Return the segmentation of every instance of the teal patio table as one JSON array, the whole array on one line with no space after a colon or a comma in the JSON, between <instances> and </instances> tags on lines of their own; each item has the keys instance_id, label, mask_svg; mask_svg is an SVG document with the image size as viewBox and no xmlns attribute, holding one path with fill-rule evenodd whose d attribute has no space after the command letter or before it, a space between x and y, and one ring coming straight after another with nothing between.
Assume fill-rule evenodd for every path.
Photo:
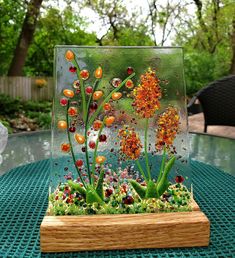
<instances>
[{"instance_id":1,"label":"teal patio table","mask_svg":"<svg viewBox=\"0 0 235 258\"><path fill-rule=\"evenodd\" d=\"M48 254L40 252L40 237L39 232L40 224L45 214L48 203L48 193L50 164L49 160L50 150L50 133L46 131L38 133L14 135L9 137L8 145L3 155L3 163L0 168L0 258L16 257L14 258L40 257L129 257L136 257L140 258L153 257L227 257L235 257L235 161L234 157L235 151L235 140L212 136L195 134L190 134L191 146L191 163L193 174L194 196L201 209L207 216L211 223L211 235L209 247L197 248L152 249L121 250L73 253L54 253ZM165 239L165 241L170 241L170 239Z\"/></svg>"}]
</instances>

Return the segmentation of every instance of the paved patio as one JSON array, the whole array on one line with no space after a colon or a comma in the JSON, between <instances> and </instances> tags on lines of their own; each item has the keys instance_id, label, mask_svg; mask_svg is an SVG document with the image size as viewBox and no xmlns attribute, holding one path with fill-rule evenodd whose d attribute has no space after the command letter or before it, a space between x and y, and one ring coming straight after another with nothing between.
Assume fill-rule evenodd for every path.
<instances>
[{"instance_id":1,"label":"paved patio","mask_svg":"<svg viewBox=\"0 0 235 258\"><path fill-rule=\"evenodd\" d=\"M227 126L208 126L207 131L208 134L223 136L235 139L235 127ZM189 131L192 132L202 132L203 134L204 126L204 120L203 113L201 113L191 116L190 115L188 119L189 121Z\"/></svg>"}]
</instances>

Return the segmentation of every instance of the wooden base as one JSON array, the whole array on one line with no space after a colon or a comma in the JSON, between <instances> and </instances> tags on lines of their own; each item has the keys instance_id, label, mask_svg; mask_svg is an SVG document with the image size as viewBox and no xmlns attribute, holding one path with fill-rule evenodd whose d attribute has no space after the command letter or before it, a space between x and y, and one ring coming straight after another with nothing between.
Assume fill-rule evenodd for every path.
<instances>
[{"instance_id":1,"label":"wooden base","mask_svg":"<svg viewBox=\"0 0 235 258\"><path fill-rule=\"evenodd\" d=\"M42 222L40 231L41 237L41 252L67 252L71 251L125 249L150 248L194 247L197 246L208 246L210 234L210 223L206 216L200 210L197 204L193 203L193 212L180 212L153 214L133 214L111 215L69 216L45 216Z\"/></svg>"}]
</instances>

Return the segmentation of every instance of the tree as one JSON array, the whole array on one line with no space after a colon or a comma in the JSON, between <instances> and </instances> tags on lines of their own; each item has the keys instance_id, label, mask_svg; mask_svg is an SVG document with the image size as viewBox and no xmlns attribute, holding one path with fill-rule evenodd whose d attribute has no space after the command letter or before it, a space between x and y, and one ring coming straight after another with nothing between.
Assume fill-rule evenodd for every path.
<instances>
[{"instance_id":1,"label":"tree","mask_svg":"<svg viewBox=\"0 0 235 258\"><path fill-rule=\"evenodd\" d=\"M184 9L188 4L184 2L179 0L175 1L172 1L168 0L161 3L158 2L160 1L154 0L148 0L149 14L146 18L146 23L150 24L150 32L154 39L154 40L155 45L165 46L164 45L169 38L169 37L173 35L175 31L177 26L176 25L177 20L180 20L183 13L184 13Z\"/></svg>"},{"instance_id":2,"label":"tree","mask_svg":"<svg viewBox=\"0 0 235 258\"><path fill-rule=\"evenodd\" d=\"M234 1L228 0L208 0L203 7L203 2L200 0L193 0L197 8L197 18L199 23L200 29L197 37L200 42L202 48L212 54L216 53L217 48L224 47L226 44L231 54L231 61L230 72L235 73L233 68L235 60L235 51L233 46L235 43L235 24L235 5Z\"/></svg>"},{"instance_id":3,"label":"tree","mask_svg":"<svg viewBox=\"0 0 235 258\"><path fill-rule=\"evenodd\" d=\"M185 51L185 71L187 87L187 93L191 95L201 88L207 85L209 82L227 75L233 70L233 60L235 60L235 52L232 47L233 37L233 17L235 17L235 3L230 0L205 0L207 1L194 0L194 5L196 9L195 16L190 17L185 13L185 18L181 17L181 26L176 30L177 34L175 38L174 44L183 46Z\"/></svg>"},{"instance_id":4,"label":"tree","mask_svg":"<svg viewBox=\"0 0 235 258\"><path fill-rule=\"evenodd\" d=\"M220 43L221 39L219 36L218 19L219 19L220 11L220 7L221 1L219 0L212 0L211 5L207 10L207 11L209 15L206 15L206 19L207 21L206 23L204 19L202 9L203 11L203 5L201 0L194 0L194 2L197 8L197 16L200 27L203 33L203 37L200 37L203 48L207 49L210 53L214 53L216 50L217 45ZM209 21L211 22L209 24L208 21Z\"/></svg>"},{"instance_id":5,"label":"tree","mask_svg":"<svg viewBox=\"0 0 235 258\"><path fill-rule=\"evenodd\" d=\"M118 36L117 45L124 46L154 46L154 42L151 37L147 34L146 33L147 29L145 25L137 25L133 28L134 27L123 27L119 29ZM104 41L104 44L109 45L112 43L110 39L110 41L107 40L107 41L108 42Z\"/></svg>"},{"instance_id":6,"label":"tree","mask_svg":"<svg viewBox=\"0 0 235 258\"><path fill-rule=\"evenodd\" d=\"M7 74L7 72L9 68L10 63L13 57L13 53L19 36L23 21L26 11L26 5L20 2L21 1L16 1L2 0L4 1L0 1L0 43L1 41L0 48L0 75Z\"/></svg>"},{"instance_id":7,"label":"tree","mask_svg":"<svg viewBox=\"0 0 235 258\"><path fill-rule=\"evenodd\" d=\"M87 0L83 2L83 7L87 7L97 14L104 27L107 28L105 33L99 38L97 36L97 42L100 46L105 45L119 45L128 46L149 45L153 45L153 41L149 35L147 26L141 22L137 23L138 13L130 12L124 4L124 1L120 0L115 1L107 0Z\"/></svg>"},{"instance_id":8,"label":"tree","mask_svg":"<svg viewBox=\"0 0 235 258\"><path fill-rule=\"evenodd\" d=\"M32 43L29 49L28 55L24 69L24 73L29 76L36 75L40 75L53 76L54 47L57 45L96 45L96 35L85 31L86 24L72 8L68 6L62 11L55 8L49 8L45 15L41 16L38 22L37 26Z\"/></svg>"},{"instance_id":9,"label":"tree","mask_svg":"<svg viewBox=\"0 0 235 258\"><path fill-rule=\"evenodd\" d=\"M36 24L40 9L43 0L31 0L28 4L27 9L22 28L16 47L14 52L14 56L11 62L10 68L9 68L8 72L8 76L13 76L22 75L23 73L23 69L27 55L28 49L32 41L34 32L36 28Z\"/></svg>"},{"instance_id":10,"label":"tree","mask_svg":"<svg viewBox=\"0 0 235 258\"><path fill-rule=\"evenodd\" d=\"M230 72L231 74L235 74L235 18L233 18L233 29L231 34L231 38L232 52L232 60L230 68Z\"/></svg>"}]
</instances>

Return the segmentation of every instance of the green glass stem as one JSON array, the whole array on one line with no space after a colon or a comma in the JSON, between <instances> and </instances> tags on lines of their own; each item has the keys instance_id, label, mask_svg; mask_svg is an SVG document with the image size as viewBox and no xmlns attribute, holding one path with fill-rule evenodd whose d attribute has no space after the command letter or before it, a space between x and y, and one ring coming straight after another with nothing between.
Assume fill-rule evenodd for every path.
<instances>
[{"instance_id":1,"label":"green glass stem","mask_svg":"<svg viewBox=\"0 0 235 258\"><path fill-rule=\"evenodd\" d=\"M148 145L147 147L148 141L148 132L149 118L146 118L145 125L145 133L144 144L145 158L146 164L146 168L148 175L148 180L151 180L151 174L149 165L148 154Z\"/></svg>"},{"instance_id":2,"label":"green glass stem","mask_svg":"<svg viewBox=\"0 0 235 258\"><path fill-rule=\"evenodd\" d=\"M89 127L88 126L87 121L88 123L89 113L89 109L92 97L92 93L91 96L89 98L87 105L86 117L84 122L85 124L85 155L87 168L87 172L89 180L89 183L92 184L94 183L93 180L90 168L89 157L87 139L88 141L88 137L87 132ZM93 91L95 91L99 84L100 80L96 80L93 88Z\"/></svg>"},{"instance_id":3,"label":"green glass stem","mask_svg":"<svg viewBox=\"0 0 235 258\"><path fill-rule=\"evenodd\" d=\"M72 62L75 67L77 68L77 73L76 71L80 84L82 99L82 106L83 114L83 118L84 124L86 119L87 114L86 99L85 90L83 80L80 75L80 71L81 71L77 61L75 58Z\"/></svg>"},{"instance_id":4,"label":"green glass stem","mask_svg":"<svg viewBox=\"0 0 235 258\"><path fill-rule=\"evenodd\" d=\"M77 172L81 181L85 188L87 188L87 187L84 180L83 179L83 178L77 166L76 165L76 158L74 152L72 143L70 134L69 129L69 119L68 112L70 101L70 99L68 102L66 116L67 128L67 132L68 140L70 145L70 149L72 156L73 161Z\"/></svg>"},{"instance_id":5,"label":"green glass stem","mask_svg":"<svg viewBox=\"0 0 235 258\"><path fill-rule=\"evenodd\" d=\"M88 120L89 116L89 111L90 105L92 98L93 94L91 94L88 100L87 104L87 108L86 117L85 124L87 125ZM93 92L95 92L98 87L101 80L100 79L96 79L96 80L93 87Z\"/></svg>"},{"instance_id":6,"label":"green glass stem","mask_svg":"<svg viewBox=\"0 0 235 258\"><path fill-rule=\"evenodd\" d=\"M119 90L125 85L126 81L130 79L135 76L135 73L133 73L127 77L122 83L109 94L106 97L103 101L99 106L95 112L94 112L90 118L89 122L88 123L89 128L99 114L105 103L109 102L109 101L111 98L113 93L117 92Z\"/></svg>"},{"instance_id":7,"label":"green glass stem","mask_svg":"<svg viewBox=\"0 0 235 258\"><path fill-rule=\"evenodd\" d=\"M104 122L106 117L104 117L103 122L99 131L96 141L94 153L92 165L91 172L93 186L94 184L94 178L95 170L94 172L95 168L96 161L98 146L99 142L99 138L101 134L104 127Z\"/></svg>"},{"instance_id":8,"label":"green glass stem","mask_svg":"<svg viewBox=\"0 0 235 258\"><path fill-rule=\"evenodd\" d=\"M162 158L160 169L157 181L156 185L157 184L160 182L165 166L166 158L166 147L164 146Z\"/></svg>"},{"instance_id":9,"label":"green glass stem","mask_svg":"<svg viewBox=\"0 0 235 258\"><path fill-rule=\"evenodd\" d=\"M92 183L91 176L90 167L89 160L88 145L88 138L87 131L87 127L85 124L85 157L86 161L87 171L89 182L91 185Z\"/></svg>"},{"instance_id":10,"label":"green glass stem","mask_svg":"<svg viewBox=\"0 0 235 258\"><path fill-rule=\"evenodd\" d=\"M103 186L105 174L104 169L103 163L101 166L100 174L98 179L97 184L95 188L95 189L97 193L103 201L104 199L104 195Z\"/></svg>"},{"instance_id":11,"label":"green glass stem","mask_svg":"<svg viewBox=\"0 0 235 258\"><path fill-rule=\"evenodd\" d=\"M140 172L141 172L141 174L146 182L148 182L148 180L145 175L143 168L142 168L140 163L139 160L136 160L136 163L138 167Z\"/></svg>"}]
</instances>

